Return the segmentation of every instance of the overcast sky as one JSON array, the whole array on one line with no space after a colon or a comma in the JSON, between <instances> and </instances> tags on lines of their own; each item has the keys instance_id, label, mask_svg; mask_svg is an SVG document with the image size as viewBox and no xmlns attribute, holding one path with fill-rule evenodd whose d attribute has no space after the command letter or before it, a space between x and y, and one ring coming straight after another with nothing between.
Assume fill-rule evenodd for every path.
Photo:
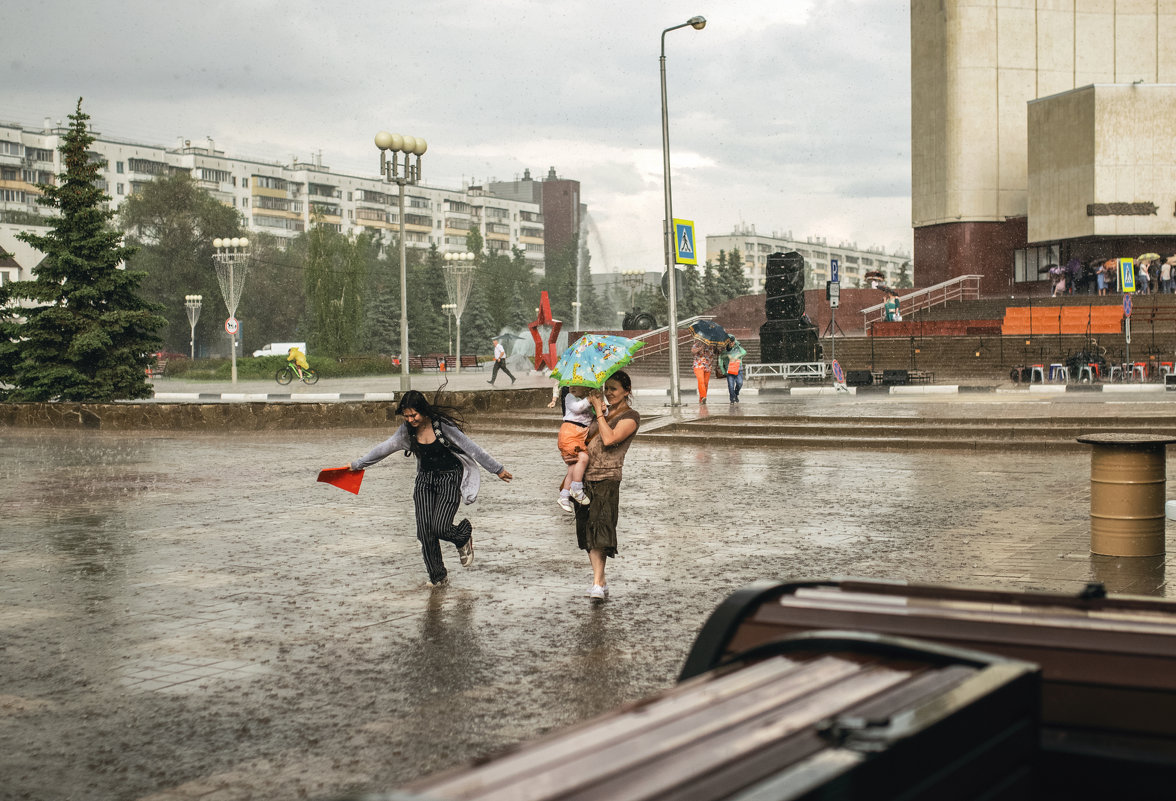
<instances>
[{"instance_id":1,"label":"overcast sky","mask_svg":"<svg viewBox=\"0 0 1176 801\"><path fill-rule=\"evenodd\" d=\"M909 8L908 0L454 0L308 2L304 0L204 0L198 4L150 0L5 0L0 6L4 87L0 95L0 119L39 127L43 118L64 119L81 95L96 131L163 146L211 136L227 154L285 162L317 152L331 169L374 177L379 171L373 136L380 129L426 138L430 147L422 165L427 185L456 188L472 180L514 180L527 168L539 179L553 166L561 177L579 180L595 231L589 235L593 271L661 268L663 210L659 59L660 32L699 13L708 20L704 31L682 28L666 36L674 215L695 220L701 249L707 235L729 233L736 225L909 252L911 246Z\"/></svg>"}]
</instances>

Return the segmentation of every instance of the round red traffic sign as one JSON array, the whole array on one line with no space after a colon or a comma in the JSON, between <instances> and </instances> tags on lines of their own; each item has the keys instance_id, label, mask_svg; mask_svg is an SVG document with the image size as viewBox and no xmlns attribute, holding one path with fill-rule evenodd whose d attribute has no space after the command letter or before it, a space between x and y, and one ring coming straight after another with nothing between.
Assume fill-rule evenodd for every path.
<instances>
[{"instance_id":1,"label":"round red traffic sign","mask_svg":"<svg viewBox=\"0 0 1176 801\"><path fill-rule=\"evenodd\" d=\"M227 333L234 335L239 331L239 321L234 317L230 317L226 319L224 327Z\"/></svg>"},{"instance_id":2,"label":"round red traffic sign","mask_svg":"<svg viewBox=\"0 0 1176 801\"><path fill-rule=\"evenodd\" d=\"M837 360L834 360L832 364L833 375L836 383L845 383L845 375L842 367Z\"/></svg>"}]
</instances>

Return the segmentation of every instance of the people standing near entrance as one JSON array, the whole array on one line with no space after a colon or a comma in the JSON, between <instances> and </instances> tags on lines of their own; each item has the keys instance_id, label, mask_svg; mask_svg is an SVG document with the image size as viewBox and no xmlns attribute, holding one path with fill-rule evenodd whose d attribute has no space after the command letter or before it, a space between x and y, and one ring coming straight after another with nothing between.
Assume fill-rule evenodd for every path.
<instances>
[{"instance_id":1,"label":"people standing near entrance","mask_svg":"<svg viewBox=\"0 0 1176 801\"><path fill-rule=\"evenodd\" d=\"M619 492L625 455L640 425L640 414L631 408L631 378L623 371L618 371L606 380L602 393L594 389L588 396L596 415L587 432L588 466L584 476L584 486L591 504L575 506L577 543L580 549L588 551L594 582L586 594L595 602L602 602L610 596L605 572L607 559L615 557L617 552L617 524L619 517Z\"/></svg>"},{"instance_id":2,"label":"people standing near entrance","mask_svg":"<svg viewBox=\"0 0 1176 801\"><path fill-rule=\"evenodd\" d=\"M1170 294L1176 291L1176 254L1170 254L1165 259L1160 269L1161 287L1162 294Z\"/></svg>"},{"instance_id":3,"label":"people standing near entrance","mask_svg":"<svg viewBox=\"0 0 1176 801\"><path fill-rule=\"evenodd\" d=\"M738 343L732 339L723 353L719 357L719 364L720 370L726 377L728 387L730 403L735 404L739 403L739 394L744 383L744 375L742 361L741 351L735 352Z\"/></svg>"},{"instance_id":4,"label":"people standing near entrance","mask_svg":"<svg viewBox=\"0 0 1176 801\"><path fill-rule=\"evenodd\" d=\"M439 543L443 539L455 546L462 566L467 567L473 562L474 546L471 521L463 519L455 525L453 521L461 501L474 503L481 483L477 464L507 483L514 477L503 466L464 434L461 420L454 409L432 404L418 390L408 390L396 408L405 421L391 437L348 465L351 471L361 471L397 452L417 456L417 473L413 496L417 533L430 584L436 588L449 582Z\"/></svg>"},{"instance_id":5,"label":"people standing near entrance","mask_svg":"<svg viewBox=\"0 0 1176 801\"><path fill-rule=\"evenodd\" d=\"M506 352L499 339L493 340L494 346L494 364L492 370L492 378L487 382L494 386L497 375L500 370L511 378L512 386L516 379L507 367L506 356Z\"/></svg>"},{"instance_id":6,"label":"people standing near entrance","mask_svg":"<svg viewBox=\"0 0 1176 801\"><path fill-rule=\"evenodd\" d=\"M700 404L706 404L710 377L714 366L715 352L712 346L696 339L693 343L691 351L693 360L692 365L696 377Z\"/></svg>"},{"instance_id":7,"label":"people standing near entrance","mask_svg":"<svg viewBox=\"0 0 1176 801\"><path fill-rule=\"evenodd\" d=\"M1149 266L1150 262L1145 260L1140 262L1137 269L1137 281L1136 292L1139 294L1149 294Z\"/></svg>"}]
</instances>

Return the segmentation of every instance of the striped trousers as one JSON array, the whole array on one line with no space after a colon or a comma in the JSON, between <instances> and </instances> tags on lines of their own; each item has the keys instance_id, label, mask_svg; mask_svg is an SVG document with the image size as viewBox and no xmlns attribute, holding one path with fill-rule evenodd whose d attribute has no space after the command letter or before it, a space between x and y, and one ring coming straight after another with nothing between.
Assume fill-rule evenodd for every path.
<instances>
[{"instance_id":1,"label":"striped trousers","mask_svg":"<svg viewBox=\"0 0 1176 801\"><path fill-rule=\"evenodd\" d=\"M450 471L418 471L413 496L417 529L417 535L430 581L435 583L444 579L448 575L441 554L440 540L451 542L457 547L465 545L471 535L471 524L465 519L455 526L453 520L461 502L461 482L462 470Z\"/></svg>"}]
</instances>

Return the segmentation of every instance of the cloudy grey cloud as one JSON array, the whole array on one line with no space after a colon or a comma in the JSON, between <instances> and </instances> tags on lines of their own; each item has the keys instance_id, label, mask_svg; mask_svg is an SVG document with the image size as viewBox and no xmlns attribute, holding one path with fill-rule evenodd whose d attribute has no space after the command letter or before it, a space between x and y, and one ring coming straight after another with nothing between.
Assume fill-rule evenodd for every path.
<instances>
[{"instance_id":1,"label":"cloudy grey cloud","mask_svg":"<svg viewBox=\"0 0 1176 801\"><path fill-rule=\"evenodd\" d=\"M727 232L738 224L892 248L909 246L909 9L901 0L720 0L628 2L624 0L501 0L491 6L469 0L313 2L306 0L214 0L197 5L138 0L9 0L0 7L0 26L10 32L3 61L11 78L0 102L0 118L32 124L66 115L81 95L98 131L160 144L212 136L226 152L278 161L318 152L333 169L375 176L378 159L371 137L384 128L427 138L426 182L457 187L463 180L512 179L528 167L537 178L554 166L561 176L580 180L607 258L593 257L594 269L656 268L661 258L662 176L658 55L661 30L698 13L708 17L706 30L681 29L666 36L675 215L696 219L699 235Z\"/></svg>"}]
</instances>

